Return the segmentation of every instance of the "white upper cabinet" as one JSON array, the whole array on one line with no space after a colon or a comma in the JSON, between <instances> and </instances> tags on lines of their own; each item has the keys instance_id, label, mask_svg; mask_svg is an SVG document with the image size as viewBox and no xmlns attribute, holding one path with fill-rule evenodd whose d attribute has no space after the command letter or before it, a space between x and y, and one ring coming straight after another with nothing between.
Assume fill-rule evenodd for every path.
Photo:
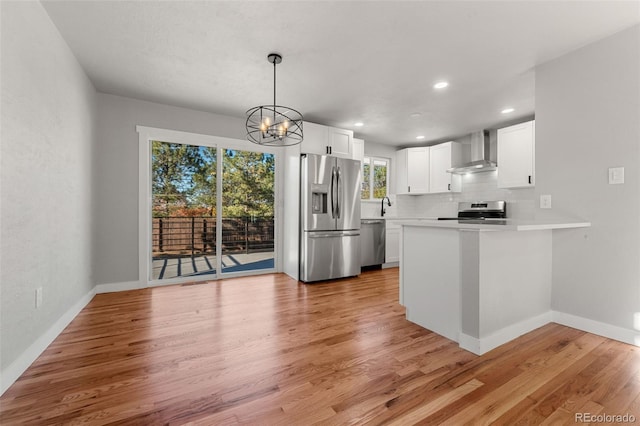
<instances>
[{"instance_id":1,"label":"white upper cabinet","mask_svg":"<svg viewBox=\"0 0 640 426\"><path fill-rule=\"evenodd\" d=\"M319 155L327 154L328 137L329 133L328 134L329 127L309 122L304 122L303 129L304 137L301 146L301 153L321 154Z\"/></svg>"},{"instance_id":2,"label":"white upper cabinet","mask_svg":"<svg viewBox=\"0 0 640 426\"><path fill-rule=\"evenodd\" d=\"M353 154L353 131L330 127L308 122L304 122L303 126L304 136L300 152L324 155L331 155L344 158L352 158Z\"/></svg>"},{"instance_id":3,"label":"white upper cabinet","mask_svg":"<svg viewBox=\"0 0 640 426\"><path fill-rule=\"evenodd\" d=\"M364 160L364 140L355 138L353 138L352 158L356 160L358 160L362 163Z\"/></svg>"},{"instance_id":4,"label":"white upper cabinet","mask_svg":"<svg viewBox=\"0 0 640 426\"><path fill-rule=\"evenodd\" d=\"M412 195L425 194L429 192L429 147L419 147L417 148L409 148L398 151L396 161L397 166L396 170L397 190L397 194L410 194Z\"/></svg>"},{"instance_id":5,"label":"white upper cabinet","mask_svg":"<svg viewBox=\"0 0 640 426\"><path fill-rule=\"evenodd\" d=\"M353 131L329 127L328 131L329 133L329 142L328 140L329 154L334 156L346 158L352 158L353 152Z\"/></svg>"},{"instance_id":6,"label":"white upper cabinet","mask_svg":"<svg viewBox=\"0 0 640 426\"><path fill-rule=\"evenodd\" d=\"M461 175L455 175L447 172L448 169L458 166L462 163L462 147L459 143L453 142L448 142L436 145L430 147L429 188L429 193L457 192L461 192Z\"/></svg>"},{"instance_id":7,"label":"white upper cabinet","mask_svg":"<svg viewBox=\"0 0 640 426\"><path fill-rule=\"evenodd\" d=\"M531 187L535 185L535 120L503 128L497 130L497 160L498 168L497 187L504 188Z\"/></svg>"}]
</instances>

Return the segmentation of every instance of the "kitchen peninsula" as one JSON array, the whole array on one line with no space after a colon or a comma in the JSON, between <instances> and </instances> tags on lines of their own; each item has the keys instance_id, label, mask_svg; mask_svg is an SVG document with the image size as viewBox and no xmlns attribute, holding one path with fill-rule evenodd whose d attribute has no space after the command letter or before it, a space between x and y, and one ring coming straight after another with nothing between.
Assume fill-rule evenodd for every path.
<instances>
[{"instance_id":1,"label":"kitchen peninsula","mask_svg":"<svg viewBox=\"0 0 640 426\"><path fill-rule=\"evenodd\" d=\"M442 221L431 219L402 221L400 256L400 303L406 307L406 316L408 320L457 342L462 348L479 355L551 321L552 247L553 232L573 232L567 229L590 227L589 222L555 221L521 221L508 219L499 221Z\"/></svg>"}]
</instances>

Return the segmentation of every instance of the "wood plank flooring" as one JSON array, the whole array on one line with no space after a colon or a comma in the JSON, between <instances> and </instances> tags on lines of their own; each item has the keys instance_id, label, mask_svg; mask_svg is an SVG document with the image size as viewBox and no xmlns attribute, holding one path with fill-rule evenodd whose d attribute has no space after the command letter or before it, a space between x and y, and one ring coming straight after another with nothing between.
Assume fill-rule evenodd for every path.
<instances>
[{"instance_id":1,"label":"wood plank flooring","mask_svg":"<svg viewBox=\"0 0 640 426\"><path fill-rule=\"evenodd\" d=\"M359 278L304 286L281 273L195 284L97 295L43 354L0 399L0 424L5 425L50 425L54 424L129 425L183 424L202 425L255 424L263 425L424 424L503 424L507 425L574 424L578 413L618 415L631 414L640 422L640 348L551 323L480 357L460 349L457 344L405 320L403 307L398 304L398 269L364 272Z\"/></svg>"}]
</instances>

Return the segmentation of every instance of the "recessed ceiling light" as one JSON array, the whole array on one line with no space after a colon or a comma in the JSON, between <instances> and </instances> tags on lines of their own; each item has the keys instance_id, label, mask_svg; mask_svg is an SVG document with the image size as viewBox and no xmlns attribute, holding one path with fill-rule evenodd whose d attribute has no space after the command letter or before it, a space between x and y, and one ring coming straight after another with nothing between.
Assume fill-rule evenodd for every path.
<instances>
[{"instance_id":1,"label":"recessed ceiling light","mask_svg":"<svg viewBox=\"0 0 640 426\"><path fill-rule=\"evenodd\" d=\"M354 123L354 126L359 127L365 126L364 125L364 123L362 122L358 122Z\"/></svg>"},{"instance_id":2,"label":"recessed ceiling light","mask_svg":"<svg viewBox=\"0 0 640 426\"><path fill-rule=\"evenodd\" d=\"M507 114L513 112L514 112L514 108L506 108L501 111L502 114Z\"/></svg>"},{"instance_id":3,"label":"recessed ceiling light","mask_svg":"<svg viewBox=\"0 0 640 426\"><path fill-rule=\"evenodd\" d=\"M449 83L445 81L442 81L437 83L432 86L436 89L441 89L446 88L449 84Z\"/></svg>"},{"instance_id":4,"label":"recessed ceiling light","mask_svg":"<svg viewBox=\"0 0 640 426\"><path fill-rule=\"evenodd\" d=\"M420 135L415 137L417 138L415 139L421 140L425 138L425 137L424 135Z\"/></svg>"}]
</instances>

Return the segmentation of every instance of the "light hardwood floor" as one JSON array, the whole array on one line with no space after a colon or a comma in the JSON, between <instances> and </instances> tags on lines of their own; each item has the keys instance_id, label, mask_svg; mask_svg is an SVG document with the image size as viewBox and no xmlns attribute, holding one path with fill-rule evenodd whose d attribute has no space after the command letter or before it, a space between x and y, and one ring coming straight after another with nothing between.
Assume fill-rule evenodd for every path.
<instances>
[{"instance_id":1,"label":"light hardwood floor","mask_svg":"<svg viewBox=\"0 0 640 426\"><path fill-rule=\"evenodd\" d=\"M398 269L364 272L360 277L307 286L280 274L97 295L45 352L0 399L0 421L1 425L74 424L121 424L144 425L167 424L221 425L242 423L267 425L416 424L573 424L577 413L620 415L630 413L640 421L640 348L551 323L480 357L460 349L457 344L404 320L404 310L398 303Z\"/></svg>"}]
</instances>

